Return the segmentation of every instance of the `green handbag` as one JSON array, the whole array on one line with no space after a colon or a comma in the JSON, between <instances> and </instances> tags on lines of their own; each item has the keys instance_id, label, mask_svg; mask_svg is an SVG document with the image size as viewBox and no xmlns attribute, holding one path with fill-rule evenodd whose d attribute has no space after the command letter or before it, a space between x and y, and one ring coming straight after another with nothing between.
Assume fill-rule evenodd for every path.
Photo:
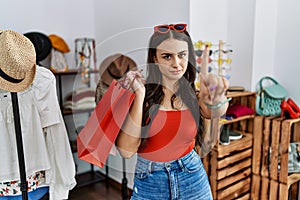
<instances>
[{"instance_id":1,"label":"green handbag","mask_svg":"<svg viewBox=\"0 0 300 200\"><path fill-rule=\"evenodd\" d=\"M284 87L277 82L277 81L272 78L268 76L264 76L266 77L261 78L259 82L259 86L256 97L256 112L258 115L269 116L275 116L280 115L281 111L280 105L287 95L287 92ZM262 82L266 80L270 80L269 81L273 82L273 85L268 86L264 87Z\"/></svg>"}]
</instances>

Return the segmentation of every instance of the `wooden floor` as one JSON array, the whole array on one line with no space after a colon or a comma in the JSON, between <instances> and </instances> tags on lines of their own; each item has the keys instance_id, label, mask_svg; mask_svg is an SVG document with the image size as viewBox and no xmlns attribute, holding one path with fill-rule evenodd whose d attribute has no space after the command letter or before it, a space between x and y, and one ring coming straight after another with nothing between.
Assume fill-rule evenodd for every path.
<instances>
[{"instance_id":1,"label":"wooden floor","mask_svg":"<svg viewBox=\"0 0 300 200\"><path fill-rule=\"evenodd\" d=\"M75 188L69 192L69 196L68 200L129 200L132 192L129 188L127 191L127 199L126 197L122 198L122 189L121 191L122 186L121 184L116 182L111 179L106 180L104 175L94 173L91 177L91 174L87 173L76 177L77 184ZM47 193L41 200L49 200L49 193ZM91 183L91 182L95 182L96 183Z\"/></svg>"},{"instance_id":2,"label":"wooden floor","mask_svg":"<svg viewBox=\"0 0 300 200\"><path fill-rule=\"evenodd\" d=\"M69 195L69 199L72 200L126 200L126 198L122 198L121 184L120 184L116 182L111 179L106 180L104 175L100 173L87 173L80 175L76 177L77 182L77 186L72 190L70 191ZM131 191L129 190L127 191L128 195L130 195ZM87 183L95 181L95 183L89 184L87 184Z\"/></svg>"},{"instance_id":3,"label":"wooden floor","mask_svg":"<svg viewBox=\"0 0 300 200\"><path fill-rule=\"evenodd\" d=\"M95 183L90 185L79 188L76 188L69 192L69 199L72 200L122 200L122 197L121 190L117 189L116 187L110 186L107 188L105 182L98 182L100 183Z\"/></svg>"}]
</instances>

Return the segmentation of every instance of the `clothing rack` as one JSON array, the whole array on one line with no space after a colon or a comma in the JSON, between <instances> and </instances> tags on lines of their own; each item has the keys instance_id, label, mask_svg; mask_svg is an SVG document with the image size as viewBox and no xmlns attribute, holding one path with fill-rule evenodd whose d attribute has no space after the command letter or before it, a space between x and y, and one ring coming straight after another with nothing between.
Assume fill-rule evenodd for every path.
<instances>
[{"instance_id":1,"label":"clothing rack","mask_svg":"<svg viewBox=\"0 0 300 200\"><path fill-rule=\"evenodd\" d=\"M22 199L24 200L28 200L28 192L27 194L28 185L26 180L26 176L25 163L22 138L22 134L21 127L19 109L18 98L17 93L13 92L11 92L12 103L13 109L14 122L15 128L16 137L17 149L19 166L19 170L21 183Z\"/></svg>"}]
</instances>

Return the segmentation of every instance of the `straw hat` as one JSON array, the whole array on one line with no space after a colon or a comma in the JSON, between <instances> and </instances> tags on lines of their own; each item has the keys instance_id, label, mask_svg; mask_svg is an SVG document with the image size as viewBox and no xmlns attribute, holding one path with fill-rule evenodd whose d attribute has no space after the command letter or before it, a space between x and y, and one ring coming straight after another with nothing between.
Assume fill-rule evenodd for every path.
<instances>
[{"instance_id":1,"label":"straw hat","mask_svg":"<svg viewBox=\"0 0 300 200\"><path fill-rule=\"evenodd\" d=\"M12 30L0 30L0 89L5 90L11 92L18 92L22 91L26 89L30 86L34 79L36 70L36 54L34 46L30 40L23 35L19 33Z\"/></svg>"},{"instance_id":2,"label":"straw hat","mask_svg":"<svg viewBox=\"0 0 300 200\"><path fill-rule=\"evenodd\" d=\"M132 69L137 67L136 63L130 58L129 57L122 54L115 54L113 55L108 57L104 59L100 65L100 72L101 80L108 85L112 82L113 79L118 79L122 77L126 72Z\"/></svg>"},{"instance_id":3,"label":"straw hat","mask_svg":"<svg viewBox=\"0 0 300 200\"><path fill-rule=\"evenodd\" d=\"M51 42L53 48L59 51L64 53L68 53L70 50L66 42L60 37L54 34L52 34L48 36Z\"/></svg>"},{"instance_id":4,"label":"straw hat","mask_svg":"<svg viewBox=\"0 0 300 200\"><path fill-rule=\"evenodd\" d=\"M52 48L51 42L47 35L44 34L39 32L29 32L24 34L33 44L35 48L36 54L36 61L38 65L39 63L39 62L43 60L49 55Z\"/></svg>"}]
</instances>

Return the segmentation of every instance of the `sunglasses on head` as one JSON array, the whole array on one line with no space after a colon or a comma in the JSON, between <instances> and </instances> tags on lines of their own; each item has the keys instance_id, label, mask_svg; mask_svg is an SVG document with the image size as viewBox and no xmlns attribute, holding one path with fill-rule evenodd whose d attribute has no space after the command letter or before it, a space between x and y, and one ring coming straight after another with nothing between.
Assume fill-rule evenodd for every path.
<instances>
[{"instance_id":1,"label":"sunglasses on head","mask_svg":"<svg viewBox=\"0 0 300 200\"><path fill-rule=\"evenodd\" d=\"M154 31L157 32L161 33L165 34L163 33L168 33L170 30L171 29L177 32L182 32L186 31L186 28L187 24L172 24L168 25L159 25L154 27Z\"/></svg>"}]
</instances>

